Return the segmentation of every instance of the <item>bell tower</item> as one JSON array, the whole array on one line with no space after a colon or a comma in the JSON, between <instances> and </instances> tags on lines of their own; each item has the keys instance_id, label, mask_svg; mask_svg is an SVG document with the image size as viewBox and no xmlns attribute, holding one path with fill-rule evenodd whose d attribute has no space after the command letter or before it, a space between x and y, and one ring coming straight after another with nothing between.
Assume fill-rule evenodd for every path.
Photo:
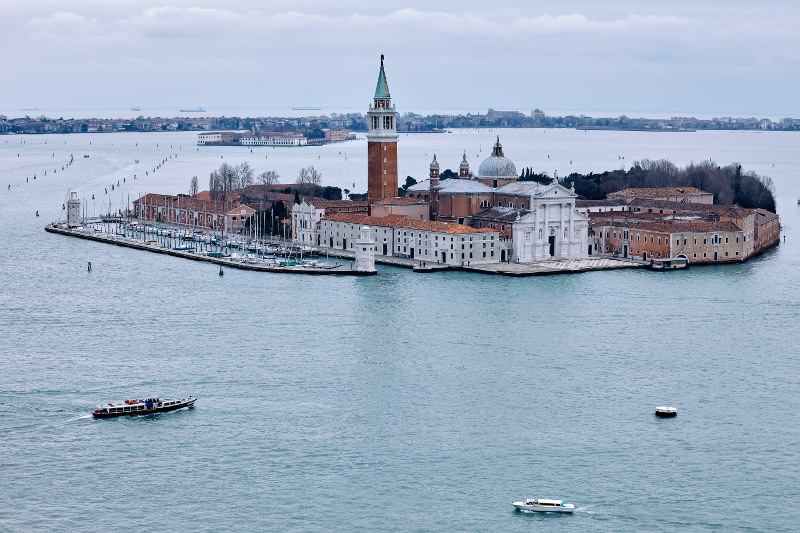
<instances>
[{"instance_id":1,"label":"bell tower","mask_svg":"<svg viewBox=\"0 0 800 533\"><path fill-rule=\"evenodd\" d=\"M396 110L392 103L384 70L383 61L385 56L381 55L381 64L373 102L368 111L369 130L367 135L368 145L368 203L373 203L388 197L396 197L398 193L397 146L398 137L396 129Z\"/></svg>"}]
</instances>

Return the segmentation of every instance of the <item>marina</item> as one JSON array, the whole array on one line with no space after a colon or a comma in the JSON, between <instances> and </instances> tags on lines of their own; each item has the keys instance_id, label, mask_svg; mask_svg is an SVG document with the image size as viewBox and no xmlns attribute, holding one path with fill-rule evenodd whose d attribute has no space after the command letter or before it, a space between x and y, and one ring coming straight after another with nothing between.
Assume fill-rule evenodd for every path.
<instances>
[{"instance_id":1,"label":"marina","mask_svg":"<svg viewBox=\"0 0 800 533\"><path fill-rule=\"evenodd\" d=\"M167 245L166 241L148 240L141 228L138 233L142 236L141 241L134 237L135 231L129 237L127 232L103 231L97 227L91 228L82 227L72 228L56 224L45 225L45 232L80 238L110 244L197 261L206 262L237 269L277 273L317 275L336 275L367 276L376 274L376 271L364 272L353 269L339 268L339 264L332 264L318 260L304 261L292 260L288 258L280 260L276 257L266 257L256 254L227 254L217 251L200 252L200 247L183 245L173 246ZM156 237L160 235L183 240L181 237L157 228L153 228ZM206 244L210 244L210 236ZM193 236L189 240L197 239Z\"/></svg>"}]
</instances>

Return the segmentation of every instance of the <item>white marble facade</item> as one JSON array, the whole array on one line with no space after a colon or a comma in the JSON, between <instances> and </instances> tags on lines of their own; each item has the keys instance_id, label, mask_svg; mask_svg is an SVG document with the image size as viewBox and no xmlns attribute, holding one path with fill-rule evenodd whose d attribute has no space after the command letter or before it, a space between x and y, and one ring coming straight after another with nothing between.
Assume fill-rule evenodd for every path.
<instances>
[{"instance_id":1,"label":"white marble facade","mask_svg":"<svg viewBox=\"0 0 800 533\"><path fill-rule=\"evenodd\" d=\"M552 183L534 191L530 197L530 206L531 212L518 218L513 224L513 260L522 263L552 259L564 259L583 258L588 256L588 216L576 210L575 201L577 197L573 189L569 189L557 183Z\"/></svg>"}]
</instances>

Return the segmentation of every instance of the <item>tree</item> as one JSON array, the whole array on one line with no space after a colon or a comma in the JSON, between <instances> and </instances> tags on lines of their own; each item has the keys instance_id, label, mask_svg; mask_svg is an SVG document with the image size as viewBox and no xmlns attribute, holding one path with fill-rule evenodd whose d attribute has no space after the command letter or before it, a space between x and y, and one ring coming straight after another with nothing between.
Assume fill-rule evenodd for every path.
<instances>
[{"instance_id":1,"label":"tree","mask_svg":"<svg viewBox=\"0 0 800 533\"><path fill-rule=\"evenodd\" d=\"M199 191L199 188L198 179L196 175L192 178L190 185L190 189L189 194L193 197L197 195Z\"/></svg>"},{"instance_id":2,"label":"tree","mask_svg":"<svg viewBox=\"0 0 800 533\"><path fill-rule=\"evenodd\" d=\"M272 185L275 185L278 181L279 176L277 172L272 170L262 172L258 177L258 181L262 186L262 197L266 200L270 189Z\"/></svg>"},{"instance_id":3,"label":"tree","mask_svg":"<svg viewBox=\"0 0 800 533\"><path fill-rule=\"evenodd\" d=\"M445 169L440 175L441 180L458 178L459 177L458 173L455 172L450 169Z\"/></svg>"},{"instance_id":4,"label":"tree","mask_svg":"<svg viewBox=\"0 0 800 533\"><path fill-rule=\"evenodd\" d=\"M296 182L306 192L313 189L315 186L320 185L322 176L311 164L310 166L302 168L299 173Z\"/></svg>"},{"instance_id":5,"label":"tree","mask_svg":"<svg viewBox=\"0 0 800 533\"><path fill-rule=\"evenodd\" d=\"M210 172L209 183L209 189L211 194L211 198L215 201L221 199L222 193L222 182L219 174L217 170Z\"/></svg>"},{"instance_id":6,"label":"tree","mask_svg":"<svg viewBox=\"0 0 800 533\"><path fill-rule=\"evenodd\" d=\"M243 162L235 167L234 169L236 176L236 188L245 188L253 184L254 172L250 166L247 162Z\"/></svg>"},{"instance_id":7,"label":"tree","mask_svg":"<svg viewBox=\"0 0 800 533\"><path fill-rule=\"evenodd\" d=\"M299 194L297 191L295 191L294 204L298 204L298 206L301 202Z\"/></svg>"}]
</instances>

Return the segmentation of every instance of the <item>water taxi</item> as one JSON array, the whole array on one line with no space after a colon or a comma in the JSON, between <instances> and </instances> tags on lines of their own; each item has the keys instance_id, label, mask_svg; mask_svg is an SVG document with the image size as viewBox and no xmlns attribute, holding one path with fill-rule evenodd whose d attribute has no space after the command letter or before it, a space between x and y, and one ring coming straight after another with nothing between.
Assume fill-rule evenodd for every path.
<instances>
[{"instance_id":1,"label":"water taxi","mask_svg":"<svg viewBox=\"0 0 800 533\"><path fill-rule=\"evenodd\" d=\"M512 504L517 510L522 511L551 512L561 512L572 513L574 510L574 504L569 503L565 503L561 500L539 499L529 498L520 502L512 502Z\"/></svg>"},{"instance_id":2,"label":"water taxi","mask_svg":"<svg viewBox=\"0 0 800 533\"><path fill-rule=\"evenodd\" d=\"M115 404L111 403L98 406L93 412L93 416L99 418L106 418L122 416L151 414L169 411L193 406L197 398L191 397L180 399L163 399L156 397L153 398L126 400L122 403Z\"/></svg>"}]
</instances>

